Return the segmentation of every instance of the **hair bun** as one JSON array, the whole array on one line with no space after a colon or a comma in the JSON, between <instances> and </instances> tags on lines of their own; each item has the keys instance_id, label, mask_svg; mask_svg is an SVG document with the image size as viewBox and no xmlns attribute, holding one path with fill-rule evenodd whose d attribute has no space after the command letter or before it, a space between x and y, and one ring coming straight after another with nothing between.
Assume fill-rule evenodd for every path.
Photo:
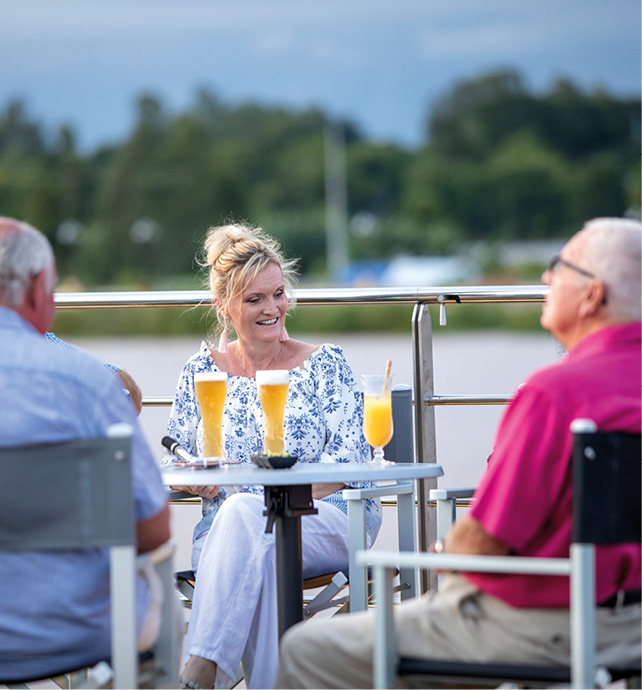
<instances>
[{"instance_id":1,"label":"hair bun","mask_svg":"<svg viewBox=\"0 0 642 690\"><path fill-rule=\"evenodd\" d=\"M236 244L242 242L254 239L254 236L249 227L238 224L230 224L217 227L212 227L208 230L204 245L206 257L206 262L209 266L213 266L220 258L224 254Z\"/></svg>"}]
</instances>

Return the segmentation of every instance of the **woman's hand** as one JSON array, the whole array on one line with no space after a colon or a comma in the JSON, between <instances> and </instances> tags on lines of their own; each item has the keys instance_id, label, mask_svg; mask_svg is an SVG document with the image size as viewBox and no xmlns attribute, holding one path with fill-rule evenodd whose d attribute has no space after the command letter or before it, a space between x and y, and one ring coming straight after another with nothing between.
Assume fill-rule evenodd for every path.
<instances>
[{"instance_id":1,"label":"woman's hand","mask_svg":"<svg viewBox=\"0 0 642 690\"><path fill-rule=\"evenodd\" d=\"M220 492L220 486L211 486L170 486L172 490L182 491L207 499L212 499Z\"/></svg>"},{"instance_id":2,"label":"woman's hand","mask_svg":"<svg viewBox=\"0 0 642 690\"><path fill-rule=\"evenodd\" d=\"M345 484L341 483L318 483L316 484L312 484L312 498L318 500L326 497L336 492L345 488Z\"/></svg>"}]
</instances>

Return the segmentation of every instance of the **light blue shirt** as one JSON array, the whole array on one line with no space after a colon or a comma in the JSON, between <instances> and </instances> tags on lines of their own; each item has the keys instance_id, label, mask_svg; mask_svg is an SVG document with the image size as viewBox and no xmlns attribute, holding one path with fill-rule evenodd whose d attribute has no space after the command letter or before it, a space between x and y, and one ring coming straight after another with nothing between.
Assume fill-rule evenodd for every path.
<instances>
[{"instance_id":1,"label":"light blue shirt","mask_svg":"<svg viewBox=\"0 0 642 690\"><path fill-rule=\"evenodd\" d=\"M370 449L363 435L363 404L353 373L340 347L324 343L299 367L290 370L288 395L285 410L284 432L285 450L298 458L298 462L338 463L343 462L367 462L370 458ZM223 419L224 450L226 459L251 463L250 456L262 452L264 440L263 416L255 379L241 376L229 376ZM186 362L180 375L168 424L168 434L194 455L202 455L203 434L200 410L195 394L194 373L218 371L206 343L202 343L200 350ZM214 499L202 499L203 517L194 529L194 541L209 529L216 512L227 495L223 487ZM366 530L373 543L381 525L381 505L379 499L367 499L366 504ZM324 499L347 514L347 504L338 491ZM239 490L249 493L263 493L263 487L245 486ZM375 486L370 482L350 485L365 488Z\"/></svg>"},{"instance_id":2,"label":"light blue shirt","mask_svg":"<svg viewBox=\"0 0 642 690\"><path fill-rule=\"evenodd\" d=\"M166 490L162 484L156 463L139 427L133 407L122 391L120 379L92 355L50 342L12 310L0 306L0 446L6 446L104 436L110 424L127 421L135 430L132 445L133 473L136 520L148 519L158 513L166 503ZM0 597L0 678L34 676L68 668L77 668L110 655L109 585L109 561L106 549L91 550L56 552L0 552L0 583L16 583ZM148 605L147 591L140 581L137 594L137 613L140 628ZM29 486L15 488L29 501Z\"/></svg>"},{"instance_id":3,"label":"light blue shirt","mask_svg":"<svg viewBox=\"0 0 642 690\"><path fill-rule=\"evenodd\" d=\"M71 349L78 349L69 343L59 338L52 332L49 331L44 334L46 339L50 341ZM104 363L106 367L107 367L115 371L119 371L119 368L109 363Z\"/></svg>"}]
</instances>

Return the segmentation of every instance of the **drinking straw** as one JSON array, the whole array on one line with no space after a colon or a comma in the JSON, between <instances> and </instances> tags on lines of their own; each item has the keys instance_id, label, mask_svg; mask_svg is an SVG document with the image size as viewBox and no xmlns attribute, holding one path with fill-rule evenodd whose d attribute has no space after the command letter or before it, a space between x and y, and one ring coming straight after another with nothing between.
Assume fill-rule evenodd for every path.
<instances>
[{"instance_id":1,"label":"drinking straw","mask_svg":"<svg viewBox=\"0 0 642 690\"><path fill-rule=\"evenodd\" d=\"M384 384L384 392L387 390L388 386L388 381L390 376L391 368L391 360L387 360L385 373Z\"/></svg>"}]
</instances>

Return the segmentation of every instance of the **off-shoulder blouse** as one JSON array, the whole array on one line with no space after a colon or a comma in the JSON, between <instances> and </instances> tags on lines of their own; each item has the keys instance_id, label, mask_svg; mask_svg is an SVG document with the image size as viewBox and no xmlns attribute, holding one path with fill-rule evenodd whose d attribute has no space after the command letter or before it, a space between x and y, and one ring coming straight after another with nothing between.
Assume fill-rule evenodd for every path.
<instances>
[{"instance_id":1,"label":"off-shoulder blouse","mask_svg":"<svg viewBox=\"0 0 642 690\"><path fill-rule=\"evenodd\" d=\"M286 452L298 456L298 462L367 462L370 457L370 449L363 435L363 404L354 375L340 347L325 343L313 352L302 366L290 370L290 380L285 412L284 437ZM223 425L225 457L233 461L251 462L250 455L262 452L264 439L263 415L254 378L229 375ZM195 394L194 373L220 371L210 355L208 343L203 342L198 352L187 361L180 374L167 428L168 434L177 440L192 454L202 455L203 433L199 406ZM202 499L202 519L194 529L194 541L210 527L216 512L228 495L223 487L214 499ZM366 506L366 530L373 543L381 524L381 505L379 499L368 499ZM323 499L347 514L347 504L339 491ZM262 487L245 486L237 488L244 492L262 494ZM349 486L360 488L373 487L373 483L357 483Z\"/></svg>"}]
</instances>

